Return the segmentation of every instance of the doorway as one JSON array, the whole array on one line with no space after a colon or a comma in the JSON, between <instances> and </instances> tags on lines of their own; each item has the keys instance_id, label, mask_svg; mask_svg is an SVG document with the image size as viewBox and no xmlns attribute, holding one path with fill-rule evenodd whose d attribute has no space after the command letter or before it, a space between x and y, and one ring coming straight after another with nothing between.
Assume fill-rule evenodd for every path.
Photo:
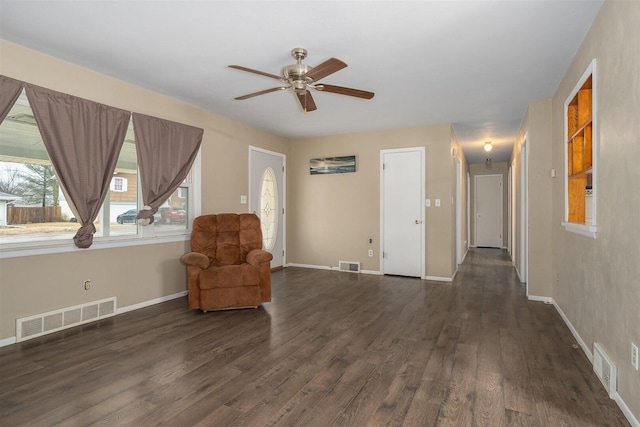
<instances>
[{"instance_id":1,"label":"doorway","mask_svg":"<svg viewBox=\"0 0 640 427\"><path fill-rule=\"evenodd\" d=\"M503 204L502 175L494 174L490 175L479 175L475 176L475 242L477 247L486 247L501 248L503 245L502 237L503 221Z\"/></svg>"},{"instance_id":2,"label":"doorway","mask_svg":"<svg viewBox=\"0 0 640 427\"><path fill-rule=\"evenodd\" d=\"M528 215L528 167L527 142L526 138L521 148L520 159L521 181L521 207L520 211L521 215L520 222L520 253L519 274L521 282L526 283L526 295L529 296L528 289Z\"/></svg>"},{"instance_id":3,"label":"doorway","mask_svg":"<svg viewBox=\"0 0 640 427\"><path fill-rule=\"evenodd\" d=\"M462 217L462 180L461 176L462 172L460 159L456 157L456 198L455 202L456 222L456 262L455 271L458 271L458 265L462 263L463 253Z\"/></svg>"},{"instance_id":4,"label":"doorway","mask_svg":"<svg viewBox=\"0 0 640 427\"><path fill-rule=\"evenodd\" d=\"M381 254L380 265L383 274L417 277L424 277L425 273L424 263L425 257L424 223L425 175L425 147L416 148L381 150L381 168L380 172L381 180Z\"/></svg>"},{"instance_id":5,"label":"doorway","mask_svg":"<svg viewBox=\"0 0 640 427\"><path fill-rule=\"evenodd\" d=\"M285 179L285 171L286 155L250 146L249 151L249 211L257 214L260 219L263 237L263 248L272 254L271 269L278 269L283 268L285 264L285 232L286 228L285 209L286 202Z\"/></svg>"}]
</instances>

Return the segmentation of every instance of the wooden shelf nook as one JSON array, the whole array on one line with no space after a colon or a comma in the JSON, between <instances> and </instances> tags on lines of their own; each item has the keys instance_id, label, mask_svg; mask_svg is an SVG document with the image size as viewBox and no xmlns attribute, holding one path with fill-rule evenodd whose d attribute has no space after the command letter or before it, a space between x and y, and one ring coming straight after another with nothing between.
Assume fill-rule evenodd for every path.
<instances>
[{"instance_id":1,"label":"wooden shelf nook","mask_svg":"<svg viewBox=\"0 0 640 427\"><path fill-rule=\"evenodd\" d=\"M566 117L568 134L566 151L567 157L567 174L568 180L567 184L568 222L588 225L592 223L593 202L592 198L593 172L593 128L592 75L589 75L574 97L567 105Z\"/></svg>"}]
</instances>

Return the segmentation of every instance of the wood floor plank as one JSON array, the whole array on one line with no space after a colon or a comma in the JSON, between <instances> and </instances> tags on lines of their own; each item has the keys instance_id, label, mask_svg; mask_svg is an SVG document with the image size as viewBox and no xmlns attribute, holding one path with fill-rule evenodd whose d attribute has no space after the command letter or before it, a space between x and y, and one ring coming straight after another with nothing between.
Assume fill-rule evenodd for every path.
<instances>
[{"instance_id":1,"label":"wood floor plank","mask_svg":"<svg viewBox=\"0 0 640 427\"><path fill-rule=\"evenodd\" d=\"M425 426L629 426L621 411L607 395L584 354L552 305L529 301L504 250L471 249L452 284L410 278L346 273L290 267L273 273L273 300L256 309L202 313L188 308L184 297L0 349L0 423L3 427L116 425L147 426Z\"/></svg>"}]
</instances>

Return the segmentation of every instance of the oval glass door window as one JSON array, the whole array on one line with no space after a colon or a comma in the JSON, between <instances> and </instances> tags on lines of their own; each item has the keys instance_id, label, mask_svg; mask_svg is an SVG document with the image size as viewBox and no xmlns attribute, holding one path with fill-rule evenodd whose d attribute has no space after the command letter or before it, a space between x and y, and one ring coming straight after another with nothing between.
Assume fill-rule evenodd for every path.
<instances>
[{"instance_id":1,"label":"oval glass door window","mask_svg":"<svg viewBox=\"0 0 640 427\"><path fill-rule=\"evenodd\" d=\"M274 171L268 166L264 171L262 177L260 195L260 204L259 215L261 222L261 226L263 238L263 248L268 251L272 250L276 242L278 223L278 198L276 181Z\"/></svg>"}]
</instances>

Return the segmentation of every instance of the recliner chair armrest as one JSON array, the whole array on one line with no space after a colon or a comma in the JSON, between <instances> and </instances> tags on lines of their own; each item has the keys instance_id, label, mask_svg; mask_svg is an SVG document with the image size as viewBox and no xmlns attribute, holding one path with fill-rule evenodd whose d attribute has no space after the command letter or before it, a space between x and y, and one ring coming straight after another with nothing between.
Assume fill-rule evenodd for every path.
<instances>
[{"instance_id":1,"label":"recliner chair armrest","mask_svg":"<svg viewBox=\"0 0 640 427\"><path fill-rule=\"evenodd\" d=\"M247 255L246 262L249 264L256 266L264 262L269 262L273 259L273 255L270 253L261 249L255 249L250 251Z\"/></svg>"},{"instance_id":2,"label":"recliner chair armrest","mask_svg":"<svg viewBox=\"0 0 640 427\"><path fill-rule=\"evenodd\" d=\"M181 262L188 266L193 266L198 267L202 269L206 269L210 266L210 262L209 258L205 255L200 253L194 252L190 252L185 254L181 257Z\"/></svg>"}]
</instances>

